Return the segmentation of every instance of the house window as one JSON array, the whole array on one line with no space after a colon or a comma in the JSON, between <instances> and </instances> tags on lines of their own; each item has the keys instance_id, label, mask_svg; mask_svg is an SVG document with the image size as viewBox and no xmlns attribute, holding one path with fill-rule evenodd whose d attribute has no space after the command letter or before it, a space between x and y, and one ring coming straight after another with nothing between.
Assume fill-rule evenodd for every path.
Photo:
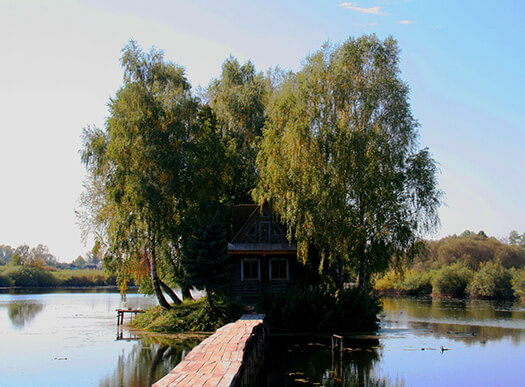
<instances>
[{"instance_id":1,"label":"house window","mask_svg":"<svg viewBox=\"0 0 525 387\"><path fill-rule=\"evenodd\" d=\"M288 260L284 258L274 258L270 260L270 280L289 280L289 273Z\"/></svg>"},{"instance_id":2,"label":"house window","mask_svg":"<svg viewBox=\"0 0 525 387\"><path fill-rule=\"evenodd\" d=\"M242 267L241 268L241 281L248 280L260 280L260 263L259 259L255 258L244 258L241 262Z\"/></svg>"}]
</instances>

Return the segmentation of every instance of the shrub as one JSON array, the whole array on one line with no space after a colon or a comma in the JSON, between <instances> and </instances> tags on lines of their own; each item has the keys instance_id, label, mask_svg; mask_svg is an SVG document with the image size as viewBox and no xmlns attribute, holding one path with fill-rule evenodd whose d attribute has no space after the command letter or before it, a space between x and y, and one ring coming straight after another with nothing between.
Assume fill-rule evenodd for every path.
<instances>
[{"instance_id":1,"label":"shrub","mask_svg":"<svg viewBox=\"0 0 525 387\"><path fill-rule=\"evenodd\" d=\"M405 277L401 284L401 290L410 295L419 296L424 295L428 295L432 293L432 280L433 272L419 272L412 270L406 271Z\"/></svg>"},{"instance_id":2,"label":"shrub","mask_svg":"<svg viewBox=\"0 0 525 387\"><path fill-rule=\"evenodd\" d=\"M259 311L266 314L266 319L271 327L293 331L330 333L337 332L370 331L377 329L377 316L381 309L379 299L376 294L366 294L355 288L332 292L318 287L310 287L306 289L297 288L286 291L272 291L264 294L258 306Z\"/></svg>"},{"instance_id":3,"label":"shrub","mask_svg":"<svg viewBox=\"0 0 525 387\"><path fill-rule=\"evenodd\" d=\"M60 270L53 273L57 280L59 286L76 287L84 287L101 286L116 285L114 277L110 277L101 270L93 269L83 269L81 270Z\"/></svg>"},{"instance_id":4,"label":"shrub","mask_svg":"<svg viewBox=\"0 0 525 387\"><path fill-rule=\"evenodd\" d=\"M9 287L14 286L14 281L9 277L5 275L1 274L0 275L0 287Z\"/></svg>"},{"instance_id":5,"label":"shrub","mask_svg":"<svg viewBox=\"0 0 525 387\"><path fill-rule=\"evenodd\" d=\"M398 292L401 287L402 278L401 273L395 270L390 270L375 282L374 287L377 291L386 293L387 292Z\"/></svg>"},{"instance_id":6,"label":"shrub","mask_svg":"<svg viewBox=\"0 0 525 387\"><path fill-rule=\"evenodd\" d=\"M435 295L443 295L455 297L463 297L467 286L473 274L471 270L463 264L459 262L448 266L444 266L435 272L432 279L432 293Z\"/></svg>"},{"instance_id":7,"label":"shrub","mask_svg":"<svg viewBox=\"0 0 525 387\"><path fill-rule=\"evenodd\" d=\"M522 269L518 271L514 271L511 282L514 294L515 297L520 298L524 301L525 301L525 269Z\"/></svg>"},{"instance_id":8,"label":"shrub","mask_svg":"<svg viewBox=\"0 0 525 387\"><path fill-rule=\"evenodd\" d=\"M472 279L467 288L467 291L471 297L495 299L509 299L513 298L513 293L511 281L512 277L509 271L504 269L501 264L492 262L481 263L480 269L473 275Z\"/></svg>"},{"instance_id":9,"label":"shrub","mask_svg":"<svg viewBox=\"0 0 525 387\"><path fill-rule=\"evenodd\" d=\"M3 272L4 276L9 278L14 286L23 287L53 287L57 285L57 281L51 272L39 267L33 266L11 266Z\"/></svg>"},{"instance_id":10,"label":"shrub","mask_svg":"<svg viewBox=\"0 0 525 387\"><path fill-rule=\"evenodd\" d=\"M391 292L417 296L430 294L432 291L432 272L421 272L411 269L403 273L392 270L388 271L383 277L377 280L374 286L375 289L380 292L385 293Z\"/></svg>"},{"instance_id":11,"label":"shrub","mask_svg":"<svg viewBox=\"0 0 525 387\"><path fill-rule=\"evenodd\" d=\"M132 322L131 326L154 332L195 332L214 331L225 324L238 319L244 311L243 307L228 299L219 299L215 298L213 304L210 303L206 296L196 301L186 301L170 310L165 310L159 306L149 309L147 312L140 315Z\"/></svg>"}]
</instances>

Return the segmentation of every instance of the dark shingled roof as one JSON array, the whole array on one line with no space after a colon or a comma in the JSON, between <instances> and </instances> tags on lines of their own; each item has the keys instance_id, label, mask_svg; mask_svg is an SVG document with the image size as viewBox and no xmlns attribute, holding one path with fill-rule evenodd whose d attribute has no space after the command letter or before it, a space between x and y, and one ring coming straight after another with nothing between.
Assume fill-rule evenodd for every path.
<instances>
[{"instance_id":1,"label":"dark shingled roof","mask_svg":"<svg viewBox=\"0 0 525 387\"><path fill-rule=\"evenodd\" d=\"M233 236L237 235L237 234L245 224L253 213L257 210L258 212L259 206L255 204L243 204L239 205L234 205L233 208L232 224L233 226Z\"/></svg>"}]
</instances>

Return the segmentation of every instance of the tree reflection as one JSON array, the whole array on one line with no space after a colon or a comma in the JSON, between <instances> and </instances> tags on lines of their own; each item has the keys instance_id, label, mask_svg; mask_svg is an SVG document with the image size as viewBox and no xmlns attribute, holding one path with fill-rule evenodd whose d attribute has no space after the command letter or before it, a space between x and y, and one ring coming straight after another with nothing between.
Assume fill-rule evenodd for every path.
<instances>
[{"instance_id":1,"label":"tree reflection","mask_svg":"<svg viewBox=\"0 0 525 387\"><path fill-rule=\"evenodd\" d=\"M17 329L22 329L34 319L38 313L39 313L44 309L44 305L40 303L20 302L13 302L8 305L8 315L12 325Z\"/></svg>"},{"instance_id":2,"label":"tree reflection","mask_svg":"<svg viewBox=\"0 0 525 387\"><path fill-rule=\"evenodd\" d=\"M381 349L378 338L374 336L362 338L357 337L344 339L344 349L341 353L339 350L332 351L331 344L324 339L317 339L310 343L305 338L275 337L271 338L269 353L267 357L262 384L267 386L282 385L292 386L297 385L350 386L380 386L391 385L390 381L377 375L374 368L381 358Z\"/></svg>"},{"instance_id":3,"label":"tree reflection","mask_svg":"<svg viewBox=\"0 0 525 387\"><path fill-rule=\"evenodd\" d=\"M175 339L171 338L152 336L141 336L139 340L135 343L130 351L123 351L118 358L117 366L113 373L104 377L99 384L100 387L132 386L141 387L151 386L155 382L169 373L195 345L199 343L202 337L179 338Z\"/></svg>"},{"instance_id":4,"label":"tree reflection","mask_svg":"<svg viewBox=\"0 0 525 387\"><path fill-rule=\"evenodd\" d=\"M400 322L406 324L412 329L425 330L429 334L437 338L445 338L470 344L485 344L489 341L501 340L510 338L515 345L519 345L525 338L525 332L523 328L524 314L522 309L509 302L499 302L483 300L455 300L400 298L385 298L383 300L383 309L385 317L385 326L392 322L396 324Z\"/></svg>"}]
</instances>

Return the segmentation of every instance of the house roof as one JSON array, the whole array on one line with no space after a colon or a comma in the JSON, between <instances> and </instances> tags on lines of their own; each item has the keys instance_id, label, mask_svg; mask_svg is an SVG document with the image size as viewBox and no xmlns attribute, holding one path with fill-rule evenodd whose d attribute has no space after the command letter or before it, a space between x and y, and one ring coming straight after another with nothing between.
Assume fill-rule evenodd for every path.
<instances>
[{"instance_id":1,"label":"house roof","mask_svg":"<svg viewBox=\"0 0 525 387\"><path fill-rule=\"evenodd\" d=\"M280 227L271 214L266 204L261 211L260 206L253 204L244 204L242 205L237 205L233 207L233 237L230 243L228 243L228 251L230 254L253 253L286 254L296 253L296 245L277 240L270 241L269 243L262 243L258 242L248 243L241 237L248 227L252 225L260 217L264 219L272 218L272 223L279 229L283 228L282 225Z\"/></svg>"},{"instance_id":2,"label":"house roof","mask_svg":"<svg viewBox=\"0 0 525 387\"><path fill-rule=\"evenodd\" d=\"M239 205L234 205L233 208L232 224L233 226L233 239L234 239L250 219L258 210L259 206L255 204L241 204Z\"/></svg>"}]
</instances>

